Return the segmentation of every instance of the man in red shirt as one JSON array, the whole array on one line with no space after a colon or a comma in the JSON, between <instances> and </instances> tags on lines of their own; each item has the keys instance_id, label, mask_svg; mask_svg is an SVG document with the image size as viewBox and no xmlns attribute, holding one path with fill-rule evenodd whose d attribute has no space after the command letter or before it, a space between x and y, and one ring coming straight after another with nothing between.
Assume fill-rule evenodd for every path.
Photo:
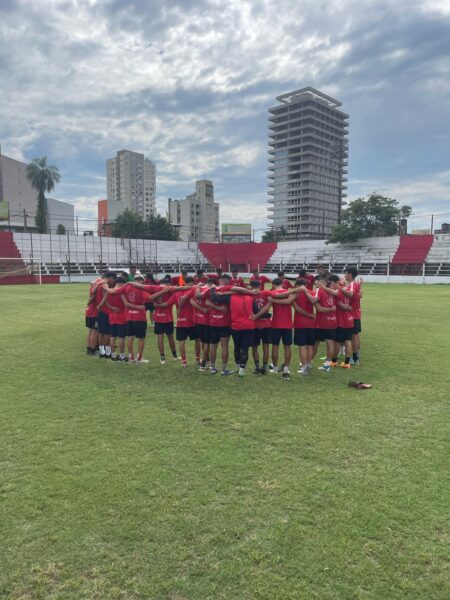
<instances>
[{"instance_id":1,"label":"man in red shirt","mask_svg":"<svg viewBox=\"0 0 450 600\"><path fill-rule=\"evenodd\" d=\"M294 313L294 343L299 349L300 368L298 372L303 375L307 375L312 367L312 362L314 354L315 337L316 319L314 311L314 299L307 287L307 282L305 278L299 278L296 282L296 289L299 293L297 294L293 303Z\"/></svg>"},{"instance_id":2,"label":"man in red shirt","mask_svg":"<svg viewBox=\"0 0 450 600\"><path fill-rule=\"evenodd\" d=\"M147 327L147 321L145 304L152 300L148 293L142 290L143 276L136 276L134 282L130 282L124 286L121 296L124 304L126 308L125 313L127 324L127 334L128 338L127 342L129 357L129 362L137 364L144 364L150 362L143 357ZM138 341L138 350L136 359L134 353L134 338L136 337ZM161 289L159 286L144 286L155 288ZM137 287L139 284L142 288Z\"/></svg>"},{"instance_id":3,"label":"man in red shirt","mask_svg":"<svg viewBox=\"0 0 450 600\"><path fill-rule=\"evenodd\" d=\"M260 292L254 297L253 306L254 313L251 317L255 322L255 328L252 352L255 365L254 374L266 375L269 358L269 352L270 348L272 327L271 316L269 312L271 305L268 298L272 295L272 291L266 290L260 290L260 285L259 280L255 279L250 284L253 289L256 289ZM259 345L262 343L263 349L263 364L260 368L259 351Z\"/></svg>"},{"instance_id":4,"label":"man in red shirt","mask_svg":"<svg viewBox=\"0 0 450 600\"><path fill-rule=\"evenodd\" d=\"M103 284L99 284L96 288L96 295L95 299L98 312L99 353L99 358L111 358L110 337L111 333L109 319L109 310L103 301L106 292L104 286L111 288L114 287L116 279L116 274L110 271L105 274Z\"/></svg>"},{"instance_id":5,"label":"man in red shirt","mask_svg":"<svg viewBox=\"0 0 450 600\"><path fill-rule=\"evenodd\" d=\"M345 360L340 365L341 368L351 369L350 361L352 357L352 339L354 327L354 321L352 312L351 299L345 292L345 280L338 288L336 317L337 316L336 344L335 355L338 355L340 345L344 345L345 349Z\"/></svg>"},{"instance_id":6,"label":"man in red shirt","mask_svg":"<svg viewBox=\"0 0 450 600\"><path fill-rule=\"evenodd\" d=\"M258 280L260 285L260 290L264 290L266 282L267 283L271 283L271 280L267 277L263 275L260 275L258 269L256 269L252 271L252 275L250 278L250 283L254 280Z\"/></svg>"},{"instance_id":7,"label":"man in red shirt","mask_svg":"<svg viewBox=\"0 0 450 600\"><path fill-rule=\"evenodd\" d=\"M278 365L279 347L281 340L284 348L284 362L282 380L290 380L290 373L289 369L291 358L292 332L293 321L292 316L292 306L293 296L289 298L289 292L283 288L283 280L280 278L275 278L272 283L276 288L272 290L270 300L273 306L272 327L272 360L274 373L278 373Z\"/></svg>"},{"instance_id":8,"label":"man in red shirt","mask_svg":"<svg viewBox=\"0 0 450 600\"><path fill-rule=\"evenodd\" d=\"M229 284L233 286L241 287L245 287L245 283L242 277L239 276L237 268L232 268L231 273L231 278L229 278Z\"/></svg>"},{"instance_id":9,"label":"man in red shirt","mask_svg":"<svg viewBox=\"0 0 450 600\"><path fill-rule=\"evenodd\" d=\"M95 355L98 339L98 313L96 299L97 286L104 281L101 277L93 281L90 285L89 296L87 306L85 312L85 320L86 328L88 328L86 353L89 355Z\"/></svg>"},{"instance_id":10,"label":"man in red shirt","mask_svg":"<svg viewBox=\"0 0 450 600\"><path fill-rule=\"evenodd\" d=\"M205 285L199 285L193 288L190 302L194 310L194 323L196 331L196 337L200 340L202 347L202 359L198 369L205 372L207 364L209 361L210 332L209 319L209 309L206 303L210 288L214 285L214 281L212 278L208 278Z\"/></svg>"},{"instance_id":11,"label":"man in red shirt","mask_svg":"<svg viewBox=\"0 0 450 600\"><path fill-rule=\"evenodd\" d=\"M286 290L294 287L293 285L288 278L286 278L285 274L283 271L279 271L276 277L282 280L282 288Z\"/></svg>"},{"instance_id":12,"label":"man in red shirt","mask_svg":"<svg viewBox=\"0 0 450 600\"><path fill-rule=\"evenodd\" d=\"M164 291L154 301L154 332L157 337L158 348L160 355L160 364L165 365L166 361L164 345L164 335L167 335L169 345L172 355L173 360L178 360L174 338L173 334L174 330L172 302L171 304L170 299L175 287L171 286L171 278L166 276L159 291Z\"/></svg>"},{"instance_id":13,"label":"man in red shirt","mask_svg":"<svg viewBox=\"0 0 450 600\"><path fill-rule=\"evenodd\" d=\"M203 270L198 268L194 277L194 283L195 285L202 284L206 284L207 278L205 275Z\"/></svg>"},{"instance_id":14,"label":"man in red shirt","mask_svg":"<svg viewBox=\"0 0 450 600\"><path fill-rule=\"evenodd\" d=\"M355 280L358 275L358 270L355 268L348 268L345 273L345 278L348 283L347 287L343 289L343 293L349 296L351 299L352 314L354 322L352 341L352 346L353 354L351 363L358 365L360 361L360 334L362 330L361 327L361 307L360 303L362 296L362 291L361 287L362 281L358 282Z\"/></svg>"},{"instance_id":15,"label":"man in red shirt","mask_svg":"<svg viewBox=\"0 0 450 600\"><path fill-rule=\"evenodd\" d=\"M316 341L314 353L316 353L320 342L325 341L327 348L327 355L325 364L318 369L329 372L331 367L337 366L337 355L335 355L335 344L337 323L336 312L336 305L337 289L339 278L334 275L330 275L327 279L317 278L315 283L316 287L315 299L316 317Z\"/></svg>"},{"instance_id":16,"label":"man in red shirt","mask_svg":"<svg viewBox=\"0 0 450 600\"><path fill-rule=\"evenodd\" d=\"M109 319L111 331L110 345L111 347L111 360L123 362L128 362L128 357L125 356L125 344L127 332L126 308L120 293L113 295L105 295L104 299L109 310ZM118 276L116 280L115 288L122 288L127 282L126 278ZM119 356L116 355L116 338L119 338Z\"/></svg>"},{"instance_id":17,"label":"man in red shirt","mask_svg":"<svg viewBox=\"0 0 450 600\"><path fill-rule=\"evenodd\" d=\"M200 342L196 338L196 334L195 330L193 308L190 301L194 284L194 278L187 275L184 279L184 286L188 289L176 292L169 298L169 305L175 304L177 311L177 316L176 339L179 344L179 348L183 369L188 366L186 355L186 339L196 340L196 352L199 357L200 351Z\"/></svg>"},{"instance_id":18,"label":"man in red shirt","mask_svg":"<svg viewBox=\"0 0 450 600\"><path fill-rule=\"evenodd\" d=\"M220 293L223 288L231 285L229 275L223 274L219 281L219 286L210 288L206 300L206 305L209 309L210 345L211 374L217 374L216 361L218 343L221 342L222 374L229 374L228 366L229 350L229 341L231 333L231 321L229 305L229 297L216 296L216 292Z\"/></svg>"},{"instance_id":19,"label":"man in red shirt","mask_svg":"<svg viewBox=\"0 0 450 600\"><path fill-rule=\"evenodd\" d=\"M305 279L306 281L306 288L311 291L313 291L315 278L313 274L307 272L306 269L301 269L299 272L299 279Z\"/></svg>"}]
</instances>

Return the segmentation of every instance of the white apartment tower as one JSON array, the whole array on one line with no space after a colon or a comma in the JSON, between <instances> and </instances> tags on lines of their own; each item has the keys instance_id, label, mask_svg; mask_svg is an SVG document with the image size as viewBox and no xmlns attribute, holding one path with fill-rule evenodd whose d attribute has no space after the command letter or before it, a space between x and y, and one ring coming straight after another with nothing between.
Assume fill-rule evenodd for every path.
<instances>
[{"instance_id":1,"label":"white apartment tower","mask_svg":"<svg viewBox=\"0 0 450 600\"><path fill-rule=\"evenodd\" d=\"M107 178L107 201L112 202L122 202L123 210L128 209L133 210L146 219L156 214L156 173L155 164L142 154L128 150L117 151L116 157L106 160Z\"/></svg>"},{"instance_id":2,"label":"white apartment tower","mask_svg":"<svg viewBox=\"0 0 450 600\"><path fill-rule=\"evenodd\" d=\"M340 110L342 103L311 87L306 87L299 90L278 96L279 105L269 109L269 201L268 218L273 221L271 225L277 232L283 227L293 239L313 239L326 238L330 233L332 226L340 222L342 199L345 195L348 151L348 115Z\"/></svg>"},{"instance_id":3,"label":"white apartment tower","mask_svg":"<svg viewBox=\"0 0 450 600\"><path fill-rule=\"evenodd\" d=\"M198 180L196 183L196 191L181 200L168 198L168 218L172 224L179 227L180 239L185 241L208 242L212 242L219 241L219 203L214 202L214 190L212 181L206 180Z\"/></svg>"}]
</instances>

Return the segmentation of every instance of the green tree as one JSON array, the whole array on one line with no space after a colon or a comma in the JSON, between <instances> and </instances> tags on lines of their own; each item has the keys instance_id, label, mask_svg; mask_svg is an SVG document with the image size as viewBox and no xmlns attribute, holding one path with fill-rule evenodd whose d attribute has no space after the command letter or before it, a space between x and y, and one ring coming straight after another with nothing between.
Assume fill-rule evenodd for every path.
<instances>
[{"instance_id":1,"label":"green tree","mask_svg":"<svg viewBox=\"0 0 450 600\"><path fill-rule=\"evenodd\" d=\"M262 238L262 242L272 242L283 241L289 238L289 233L287 229L283 226L279 227L273 227L268 229L263 233Z\"/></svg>"},{"instance_id":2,"label":"green tree","mask_svg":"<svg viewBox=\"0 0 450 600\"><path fill-rule=\"evenodd\" d=\"M159 215L157 215L145 221L140 215L133 211L127 209L122 213L110 224L112 237L123 237L137 239L178 240L179 236L178 229L172 225L167 219Z\"/></svg>"},{"instance_id":3,"label":"green tree","mask_svg":"<svg viewBox=\"0 0 450 600\"><path fill-rule=\"evenodd\" d=\"M35 158L27 167L27 178L31 185L38 193L37 209L35 219L35 223L38 228L39 233L48 233L48 216L47 201L45 196L45 192L50 192L54 189L55 184L59 182L61 177L57 166L47 164L47 156L40 158Z\"/></svg>"},{"instance_id":4,"label":"green tree","mask_svg":"<svg viewBox=\"0 0 450 600\"><path fill-rule=\"evenodd\" d=\"M66 234L66 229L64 225L62 224L58 224L56 231L56 232L58 235L62 235Z\"/></svg>"},{"instance_id":5,"label":"green tree","mask_svg":"<svg viewBox=\"0 0 450 600\"><path fill-rule=\"evenodd\" d=\"M400 206L398 201L392 198L386 197L374 192L365 199L359 198L350 203L347 209L342 211L341 219L341 223L333 227L332 231L327 243L349 243L365 237L376 237L397 235L399 231L400 220L409 217L413 211L408 205Z\"/></svg>"}]
</instances>

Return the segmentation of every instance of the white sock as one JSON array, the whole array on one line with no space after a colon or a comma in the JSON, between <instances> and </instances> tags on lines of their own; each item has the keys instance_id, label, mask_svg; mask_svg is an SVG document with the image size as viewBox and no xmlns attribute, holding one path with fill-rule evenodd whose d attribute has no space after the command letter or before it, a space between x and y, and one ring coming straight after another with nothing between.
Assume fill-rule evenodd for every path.
<instances>
[{"instance_id":1,"label":"white sock","mask_svg":"<svg viewBox=\"0 0 450 600\"><path fill-rule=\"evenodd\" d=\"M278 367L276 366L273 367L273 372L276 373L278 372Z\"/></svg>"},{"instance_id":2,"label":"white sock","mask_svg":"<svg viewBox=\"0 0 450 600\"><path fill-rule=\"evenodd\" d=\"M239 367L239 375L243 375L245 370L243 367Z\"/></svg>"},{"instance_id":3,"label":"white sock","mask_svg":"<svg viewBox=\"0 0 450 600\"><path fill-rule=\"evenodd\" d=\"M103 345L99 345L99 352L102 356L103 355L105 354L105 346Z\"/></svg>"},{"instance_id":4,"label":"white sock","mask_svg":"<svg viewBox=\"0 0 450 600\"><path fill-rule=\"evenodd\" d=\"M124 353L120 353L120 357L121 359L125 358L125 354Z\"/></svg>"},{"instance_id":5,"label":"white sock","mask_svg":"<svg viewBox=\"0 0 450 600\"><path fill-rule=\"evenodd\" d=\"M111 347L109 346L105 346L105 352L107 356L111 355Z\"/></svg>"},{"instance_id":6,"label":"white sock","mask_svg":"<svg viewBox=\"0 0 450 600\"><path fill-rule=\"evenodd\" d=\"M285 365L283 371L285 373L289 373L289 367Z\"/></svg>"}]
</instances>

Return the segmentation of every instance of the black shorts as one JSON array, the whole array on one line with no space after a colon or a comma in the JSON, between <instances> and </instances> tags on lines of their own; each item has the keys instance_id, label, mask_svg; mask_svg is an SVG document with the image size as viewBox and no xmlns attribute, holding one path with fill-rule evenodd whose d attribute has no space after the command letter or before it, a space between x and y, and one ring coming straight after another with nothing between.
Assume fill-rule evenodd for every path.
<instances>
[{"instance_id":1,"label":"black shorts","mask_svg":"<svg viewBox=\"0 0 450 600\"><path fill-rule=\"evenodd\" d=\"M304 346L314 346L316 339L316 328L295 328L294 331L294 344L301 347Z\"/></svg>"},{"instance_id":2,"label":"black shorts","mask_svg":"<svg viewBox=\"0 0 450 600\"><path fill-rule=\"evenodd\" d=\"M338 342L342 343L346 341L352 341L353 329L352 327L348 328L344 328L338 327L336 330L336 335L335 340Z\"/></svg>"},{"instance_id":3,"label":"black shorts","mask_svg":"<svg viewBox=\"0 0 450 600\"><path fill-rule=\"evenodd\" d=\"M179 341L185 341L186 339L195 340L196 338L196 333L195 328L194 326L190 327L178 327L177 325L176 332L176 340Z\"/></svg>"},{"instance_id":4,"label":"black shorts","mask_svg":"<svg viewBox=\"0 0 450 600\"><path fill-rule=\"evenodd\" d=\"M128 321L127 326L127 337L135 337L139 339L142 339L146 337L147 321Z\"/></svg>"},{"instance_id":5,"label":"black shorts","mask_svg":"<svg viewBox=\"0 0 450 600\"><path fill-rule=\"evenodd\" d=\"M359 319L354 319L354 321L353 334L357 334L361 333L362 329L361 328L361 320Z\"/></svg>"},{"instance_id":6,"label":"black shorts","mask_svg":"<svg viewBox=\"0 0 450 600\"><path fill-rule=\"evenodd\" d=\"M270 344L272 340L272 328L268 327L268 328L255 329L254 332L253 346L259 346L261 342L264 344Z\"/></svg>"},{"instance_id":7,"label":"black shorts","mask_svg":"<svg viewBox=\"0 0 450 600\"><path fill-rule=\"evenodd\" d=\"M247 349L253 346L254 329L247 330L232 330L232 336L235 348L236 349Z\"/></svg>"},{"instance_id":8,"label":"black shorts","mask_svg":"<svg viewBox=\"0 0 450 600\"><path fill-rule=\"evenodd\" d=\"M154 322L154 333L157 334L166 334L168 335L173 334L174 330L174 325L173 321L169 322L163 323L158 322Z\"/></svg>"},{"instance_id":9,"label":"black shorts","mask_svg":"<svg viewBox=\"0 0 450 600\"><path fill-rule=\"evenodd\" d=\"M112 324L110 325L111 331L111 336L115 338L117 337L120 338L126 338L128 329L127 324L123 323L125 324Z\"/></svg>"},{"instance_id":10,"label":"black shorts","mask_svg":"<svg viewBox=\"0 0 450 600\"><path fill-rule=\"evenodd\" d=\"M101 311L99 311L98 316L98 332L101 334L106 335L110 335L110 332L109 315Z\"/></svg>"},{"instance_id":11,"label":"black shorts","mask_svg":"<svg viewBox=\"0 0 450 600\"><path fill-rule=\"evenodd\" d=\"M144 305L147 311L152 312L155 310L154 305L154 303L150 302L146 303Z\"/></svg>"},{"instance_id":12,"label":"black shorts","mask_svg":"<svg viewBox=\"0 0 450 600\"><path fill-rule=\"evenodd\" d=\"M279 345L281 340L284 346L292 345L292 329L276 328L272 328L272 345Z\"/></svg>"},{"instance_id":13,"label":"black shorts","mask_svg":"<svg viewBox=\"0 0 450 600\"><path fill-rule=\"evenodd\" d=\"M85 323L87 328L92 329L97 329L98 325L97 317L90 317L86 316L85 319Z\"/></svg>"},{"instance_id":14,"label":"black shorts","mask_svg":"<svg viewBox=\"0 0 450 600\"><path fill-rule=\"evenodd\" d=\"M315 331L316 341L322 342L327 340L331 340L334 341L336 337L336 329L316 329Z\"/></svg>"},{"instance_id":15,"label":"black shorts","mask_svg":"<svg viewBox=\"0 0 450 600\"><path fill-rule=\"evenodd\" d=\"M210 342L210 325L196 324L195 326L196 338L201 339L199 340L203 343L209 344Z\"/></svg>"},{"instance_id":16,"label":"black shorts","mask_svg":"<svg viewBox=\"0 0 450 600\"><path fill-rule=\"evenodd\" d=\"M216 327L210 326L210 343L213 344L218 344L221 338L229 337L231 334L231 328L229 327Z\"/></svg>"}]
</instances>

